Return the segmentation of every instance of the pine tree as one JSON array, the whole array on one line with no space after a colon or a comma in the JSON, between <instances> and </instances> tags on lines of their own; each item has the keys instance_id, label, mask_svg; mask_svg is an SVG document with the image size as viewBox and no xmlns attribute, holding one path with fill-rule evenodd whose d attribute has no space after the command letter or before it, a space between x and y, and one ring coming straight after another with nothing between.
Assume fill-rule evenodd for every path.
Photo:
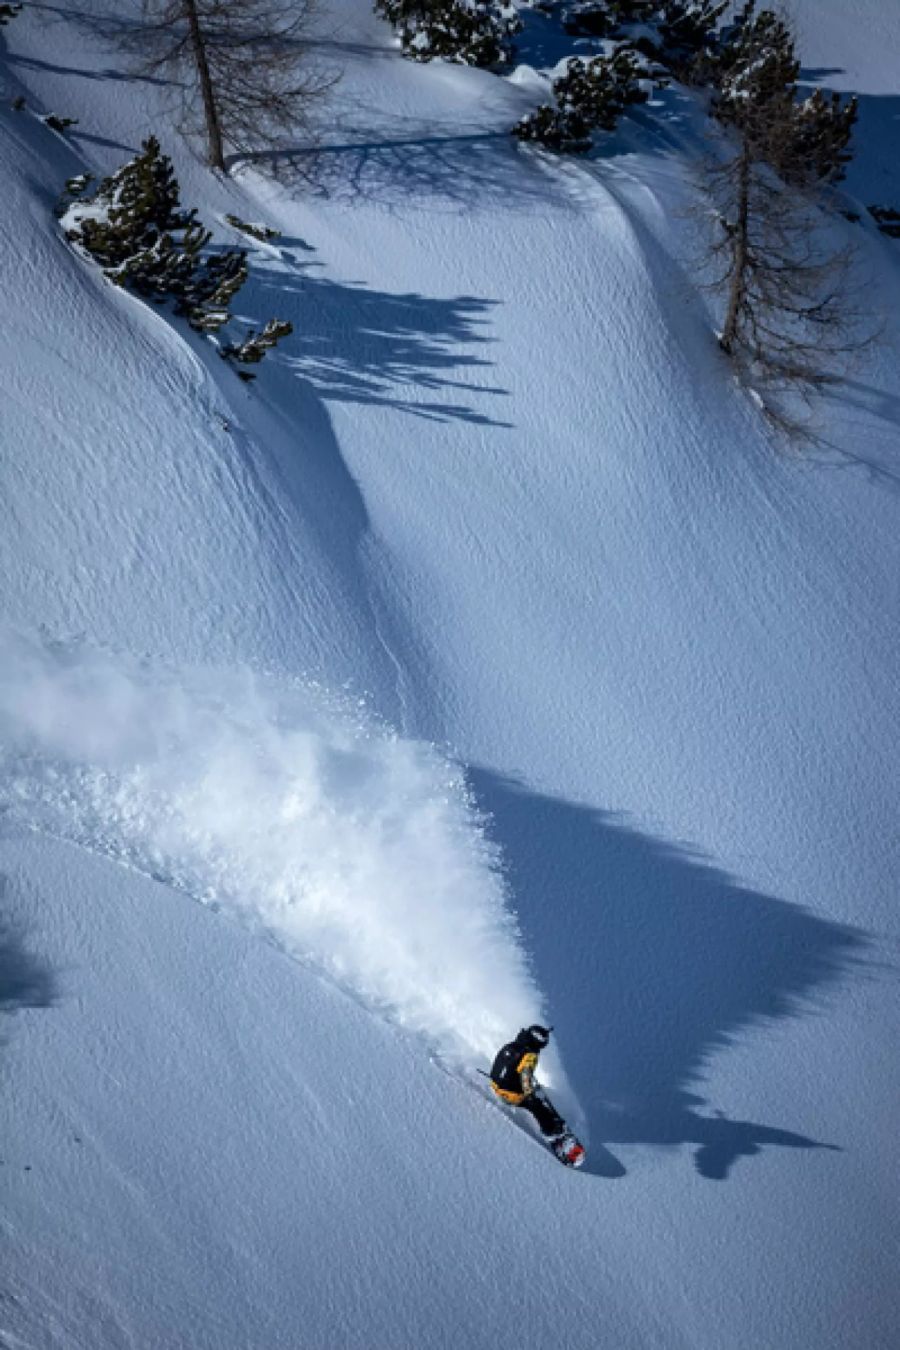
<instances>
[{"instance_id":1,"label":"pine tree","mask_svg":"<svg viewBox=\"0 0 900 1350\"><path fill-rule=\"evenodd\" d=\"M62 221L68 238L97 261L111 280L151 300L175 299L175 308L197 331L214 332L231 318L227 307L248 276L245 250L227 250L204 257L211 235L197 219L196 210L181 210L179 187L170 158L161 152L158 140L152 136L143 143L141 153L100 184L94 196L85 197L82 189L63 214Z\"/></svg>"},{"instance_id":2,"label":"pine tree","mask_svg":"<svg viewBox=\"0 0 900 1350\"><path fill-rule=\"evenodd\" d=\"M518 12L508 0L375 0L374 10L389 20L398 32L405 56L424 63L439 57L462 64L485 68L497 67L509 60L512 50L511 38L523 27Z\"/></svg>"},{"instance_id":3,"label":"pine tree","mask_svg":"<svg viewBox=\"0 0 900 1350\"><path fill-rule=\"evenodd\" d=\"M713 45L720 21L729 7L731 0L669 0L662 8L659 23L660 46L658 54L661 60L694 83L697 76L691 68L697 63L698 57Z\"/></svg>"},{"instance_id":4,"label":"pine tree","mask_svg":"<svg viewBox=\"0 0 900 1350\"><path fill-rule=\"evenodd\" d=\"M141 153L101 183L93 196L70 208L64 220L69 238L80 245L109 272L124 266L134 257L155 247L161 238L188 229L195 213L180 211L179 188L170 158L162 153L157 138L151 135L142 145Z\"/></svg>"},{"instance_id":5,"label":"pine tree","mask_svg":"<svg viewBox=\"0 0 900 1350\"><path fill-rule=\"evenodd\" d=\"M590 149L592 132L596 130L613 131L626 106L646 101L648 94L640 88L639 80L646 75L634 53L621 47L610 57L596 57L587 62L577 58L570 59L564 76L552 83L555 106L545 104L524 118L513 129L513 134L521 140L534 140L557 152L582 153Z\"/></svg>"},{"instance_id":6,"label":"pine tree","mask_svg":"<svg viewBox=\"0 0 900 1350\"><path fill-rule=\"evenodd\" d=\"M21 12L22 4L0 3L0 27L4 26L10 22Z\"/></svg>"}]
</instances>

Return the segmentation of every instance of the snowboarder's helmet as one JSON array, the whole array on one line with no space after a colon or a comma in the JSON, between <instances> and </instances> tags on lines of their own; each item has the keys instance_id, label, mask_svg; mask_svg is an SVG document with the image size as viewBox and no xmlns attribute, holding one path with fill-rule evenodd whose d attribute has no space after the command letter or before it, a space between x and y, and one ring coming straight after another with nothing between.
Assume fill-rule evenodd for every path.
<instances>
[{"instance_id":1,"label":"snowboarder's helmet","mask_svg":"<svg viewBox=\"0 0 900 1350\"><path fill-rule=\"evenodd\" d=\"M549 1043L551 1028L547 1028L536 1024L527 1028L524 1034L528 1041L533 1045L535 1049L543 1049Z\"/></svg>"}]
</instances>

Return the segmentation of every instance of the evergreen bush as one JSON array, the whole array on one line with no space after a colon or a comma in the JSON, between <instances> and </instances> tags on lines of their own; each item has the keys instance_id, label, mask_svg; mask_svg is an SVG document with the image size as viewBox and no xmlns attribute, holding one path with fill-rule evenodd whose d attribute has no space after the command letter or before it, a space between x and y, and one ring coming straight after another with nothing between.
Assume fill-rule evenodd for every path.
<instances>
[{"instance_id":1,"label":"evergreen bush","mask_svg":"<svg viewBox=\"0 0 900 1350\"><path fill-rule=\"evenodd\" d=\"M704 55L714 49L718 38L719 23L729 6L731 0L671 0L662 7L658 26L659 42L656 57L691 83L702 82Z\"/></svg>"},{"instance_id":2,"label":"evergreen bush","mask_svg":"<svg viewBox=\"0 0 900 1350\"><path fill-rule=\"evenodd\" d=\"M375 0L375 11L389 20L398 32L405 56L425 63L439 57L454 62L484 68L501 66L509 61L512 51L512 39L522 26L517 10L508 0Z\"/></svg>"},{"instance_id":3,"label":"evergreen bush","mask_svg":"<svg viewBox=\"0 0 900 1350\"><path fill-rule=\"evenodd\" d=\"M290 335L294 329L290 322L271 319L261 331L251 330L241 343L228 345L221 350L222 357L242 364L256 364L260 362L267 351L271 349L283 338ZM251 380L256 377L249 371L237 371L241 379Z\"/></svg>"},{"instance_id":4,"label":"evergreen bush","mask_svg":"<svg viewBox=\"0 0 900 1350\"><path fill-rule=\"evenodd\" d=\"M264 224L244 221L234 214L226 213L225 218L226 222L238 231L261 242L267 242L281 238L281 232Z\"/></svg>"},{"instance_id":5,"label":"evergreen bush","mask_svg":"<svg viewBox=\"0 0 900 1350\"><path fill-rule=\"evenodd\" d=\"M548 148L561 153L583 153L590 148L594 130L612 131L626 106L646 101L648 94L640 88L639 80L647 74L632 50L620 48L610 57L598 56L586 62L579 58L570 59L564 76L552 83L555 106L546 104L522 119L513 129L513 134L521 140L536 141Z\"/></svg>"},{"instance_id":6,"label":"evergreen bush","mask_svg":"<svg viewBox=\"0 0 900 1350\"><path fill-rule=\"evenodd\" d=\"M67 206L61 219L68 238L98 262L110 280L152 300L175 299L175 313L184 316L196 331L213 332L229 320L228 305L247 277L246 252L232 249L206 256L201 254L212 236L196 218L196 210L180 210L179 188L170 159L161 152L158 140L152 136L143 143L141 153L101 183L92 197L78 193L78 199Z\"/></svg>"},{"instance_id":7,"label":"evergreen bush","mask_svg":"<svg viewBox=\"0 0 900 1350\"><path fill-rule=\"evenodd\" d=\"M206 252L211 235L198 219L196 209L182 210L178 184L170 158L161 152L158 140L152 136L142 143L141 153L103 181L91 196L85 195L91 177L80 175L66 183L70 201L61 203L61 219L67 238L100 265L107 277L144 298L159 303L174 299L175 314L185 317L195 332L215 333L231 319L229 306L248 277L247 253L243 248ZM245 353L236 359L256 362L291 327L273 320L238 349Z\"/></svg>"},{"instance_id":8,"label":"evergreen bush","mask_svg":"<svg viewBox=\"0 0 900 1350\"><path fill-rule=\"evenodd\" d=\"M605 38L626 37L633 48L649 58L658 61L690 82L699 82L691 67L705 49L715 44L719 23L731 0L579 0L562 12L563 27L571 34Z\"/></svg>"}]
</instances>

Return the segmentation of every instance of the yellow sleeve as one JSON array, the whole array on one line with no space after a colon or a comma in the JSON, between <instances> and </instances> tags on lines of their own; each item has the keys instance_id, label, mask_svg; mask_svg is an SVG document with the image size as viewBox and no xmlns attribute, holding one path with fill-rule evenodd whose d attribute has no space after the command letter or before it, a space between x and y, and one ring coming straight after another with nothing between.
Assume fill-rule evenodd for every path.
<instances>
[{"instance_id":1,"label":"yellow sleeve","mask_svg":"<svg viewBox=\"0 0 900 1350\"><path fill-rule=\"evenodd\" d=\"M534 1090L534 1075L537 1064L537 1055L529 1052L524 1055L517 1066L517 1071L520 1077L523 1092L526 1096L532 1094Z\"/></svg>"}]
</instances>

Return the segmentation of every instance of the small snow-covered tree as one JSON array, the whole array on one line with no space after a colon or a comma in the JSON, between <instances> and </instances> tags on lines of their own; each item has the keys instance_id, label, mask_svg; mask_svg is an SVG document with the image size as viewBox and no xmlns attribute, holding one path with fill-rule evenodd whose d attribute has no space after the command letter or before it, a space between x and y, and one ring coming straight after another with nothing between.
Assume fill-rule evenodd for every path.
<instances>
[{"instance_id":1,"label":"small snow-covered tree","mask_svg":"<svg viewBox=\"0 0 900 1350\"><path fill-rule=\"evenodd\" d=\"M508 0L375 0L375 10L389 20L398 32L404 54L423 63L438 58L482 68L498 67L508 61L512 51L512 39L522 26L518 11Z\"/></svg>"},{"instance_id":2,"label":"small snow-covered tree","mask_svg":"<svg viewBox=\"0 0 900 1350\"><path fill-rule=\"evenodd\" d=\"M21 12L22 4L0 3L0 28L6 25Z\"/></svg>"},{"instance_id":3,"label":"small snow-covered tree","mask_svg":"<svg viewBox=\"0 0 900 1350\"><path fill-rule=\"evenodd\" d=\"M221 351L222 357L243 365L259 364L266 352L270 350L283 338L290 335L294 331L290 322L271 319L261 331L251 330L240 343L226 345ZM243 380L248 381L256 377L250 372L239 369L238 374Z\"/></svg>"},{"instance_id":4,"label":"small snow-covered tree","mask_svg":"<svg viewBox=\"0 0 900 1350\"><path fill-rule=\"evenodd\" d=\"M199 331L213 331L229 320L228 304L247 277L246 253L239 249L203 256L202 252L212 236L197 219L195 210L183 211L179 204L179 188L170 158L161 152L158 140L151 136L143 144L141 153L100 184L93 196L79 195L63 214L62 222L68 238L98 262L110 279L148 299L174 298L177 312Z\"/></svg>"},{"instance_id":5,"label":"small snow-covered tree","mask_svg":"<svg viewBox=\"0 0 900 1350\"><path fill-rule=\"evenodd\" d=\"M206 251L211 235L198 219L195 209L181 209L179 185L170 159L161 151L159 143L152 135L143 143L141 153L103 181L91 196L85 195L89 180L85 175L68 181L67 188L72 199L61 212L61 223L68 239L99 264L110 280L154 302L174 299L176 314L184 317L195 331L213 333L223 327L231 318L229 306L249 275L246 250L228 249L211 253ZM237 359L256 361L291 328L273 319L256 338L257 346L243 346L249 354Z\"/></svg>"},{"instance_id":6,"label":"small snow-covered tree","mask_svg":"<svg viewBox=\"0 0 900 1350\"><path fill-rule=\"evenodd\" d=\"M626 106L646 101L648 96L639 83L647 74L632 51L620 47L611 57L598 56L586 62L578 58L569 59L565 76L553 82L554 105L545 104L523 118L513 129L513 135L522 140L533 140L557 152L582 153L590 149L592 133L597 130L612 131Z\"/></svg>"},{"instance_id":7,"label":"small snow-covered tree","mask_svg":"<svg viewBox=\"0 0 900 1350\"><path fill-rule=\"evenodd\" d=\"M658 24L659 40L657 56L671 69L690 82L701 82L704 67L703 56L715 47L719 25L730 5L730 0L669 0L662 7Z\"/></svg>"}]
</instances>

